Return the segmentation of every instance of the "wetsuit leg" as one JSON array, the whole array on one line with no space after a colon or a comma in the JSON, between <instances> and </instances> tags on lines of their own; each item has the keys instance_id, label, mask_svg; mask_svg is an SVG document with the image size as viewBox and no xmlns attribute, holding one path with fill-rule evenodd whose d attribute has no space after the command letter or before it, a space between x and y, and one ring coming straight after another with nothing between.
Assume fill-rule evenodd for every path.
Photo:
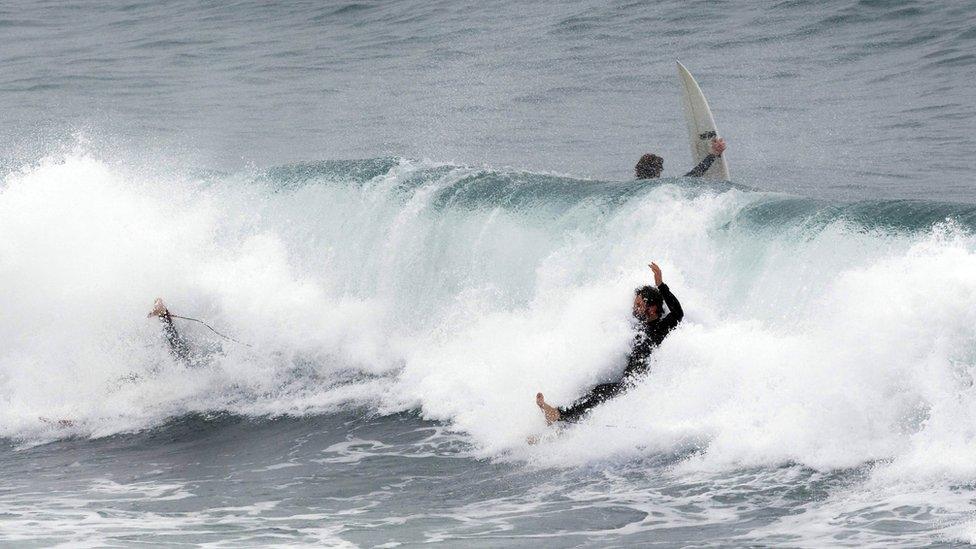
<instances>
[{"instance_id":1,"label":"wetsuit leg","mask_svg":"<svg viewBox=\"0 0 976 549\"><path fill-rule=\"evenodd\" d=\"M567 408L559 408L560 417L560 421L576 422L587 412L592 408L614 397L623 391L627 387L622 380L618 382L598 385L592 389L589 393L578 400L571 406Z\"/></svg>"}]
</instances>

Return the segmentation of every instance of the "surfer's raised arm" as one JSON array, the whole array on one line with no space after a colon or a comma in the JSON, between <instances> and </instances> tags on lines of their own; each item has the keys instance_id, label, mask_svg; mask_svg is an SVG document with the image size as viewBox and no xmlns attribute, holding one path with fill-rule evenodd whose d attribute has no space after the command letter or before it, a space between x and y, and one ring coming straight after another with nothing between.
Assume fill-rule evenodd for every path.
<instances>
[{"instance_id":1,"label":"surfer's raised arm","mask_svg":"<svg viewBox=\"0 0 976 549\"><path fill-rule=\"evenodd\" d=\"M654 261L648 265L654 274L654 284L659 291L664 302L667 306L669 311L668 315L663 317L662 322L665 332L674 328L683 318L683 310L678 300L663 281L663 276L660 268Z\"/></svg>"},{"instance_id":2,"label":"surfer's raised arm","mask_svg":"<svg viewBox=\"0 0 976 549\"><path fill-rule=\"evenodd\" d=\"M726 148L725 142L723 138L712 138L709 152L694 169L684 175L687 177L703 177L716 160L720 157ZM651 179L659 177L663 169L663 158L651 153L642 156L635 167L635 177L638 179Z\"/></svg>"},{"instance_id":3,"label":"surfer's raised arm","mask_svg":"<svg viewBox=\"0 0 976 549\"><path fill-rule=\"evenodd\" d=\"M686 174L685 177L702 177L708 170L716 159L724 152L726 145L723 138L717 138L712 140L710 151L695 168Z\"/></svg>"}]
</instances>

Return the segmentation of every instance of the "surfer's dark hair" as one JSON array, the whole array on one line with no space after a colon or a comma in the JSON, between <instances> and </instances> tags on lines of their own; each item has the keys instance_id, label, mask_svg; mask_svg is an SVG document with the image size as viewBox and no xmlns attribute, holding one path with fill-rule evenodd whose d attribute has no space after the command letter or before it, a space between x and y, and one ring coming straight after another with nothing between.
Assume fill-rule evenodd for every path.
<instances>
[{"instance_id":1,"label":"surfer's dark hair","mask_svg":"<svg viewBox=\"0 0 976 549\"><path fill-rule=\"evenodd\" d=\"M658 314L663 314L662 308L663 306L663 297L660 292L656 287L648 285L635 288L635 295L641 296L647 304L657 305L658 310Z\"/></svg>"},{"instance_id":2,"label":"surfer's dark hair","mask_svg":"<svg viewBox=\"0 0 976 549\"><path fill-rule=\"evenodd\" d=\"M649 153L642 156L635 167L635 175L637 179L649 179L659 177L663 169L663 158L651 153Z\"/></svg>"}]
</instances>

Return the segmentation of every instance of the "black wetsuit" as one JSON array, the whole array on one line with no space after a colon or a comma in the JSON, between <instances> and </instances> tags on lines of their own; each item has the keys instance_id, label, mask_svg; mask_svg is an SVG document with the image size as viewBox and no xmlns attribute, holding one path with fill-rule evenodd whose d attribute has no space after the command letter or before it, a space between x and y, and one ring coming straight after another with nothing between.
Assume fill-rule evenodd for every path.
<instances>
[{"instance_id":1,"label":"black wetsuit","mask_svg":"<svg viewBox=\"0 0 976 549\"><path fill-rule=\"evenodd\" d=\"M707 171L718 157L718 156L708 153L696 167L685 175L685 177L702 177Z\"/></svg>"},{"instance_id":2,"label":"black wetsuit","mask_svg":"<svg viewBox=\"0 0 976 549\"><path fill-rule=\"evenodd\" d=\"M168 311L158 317L163 324L163 330L173 356L188 366L190 362L189 356L190 352L189 345L185 339L177 332L169 312Z\"/></svg>"},{"instance_id":3,"label":"black wetsuit","mask_svg":"<svg viewBox=\"0 0 976 549\"><path fill-rule=\"evenodd\" d=\"M635 337L626 367L620 379L615 382L598 385L568 408L559 408L560 420L574 422L580 419L587 411L624 391L633 376L646 372L647 368L646 360L654 348L658 346L669 332L683 319L683 311L678 300L670 291L667 285L662 283L658 288L670 312L665 317L649 321L641 321L638 333Z\"/></svg>"}]
</instances>

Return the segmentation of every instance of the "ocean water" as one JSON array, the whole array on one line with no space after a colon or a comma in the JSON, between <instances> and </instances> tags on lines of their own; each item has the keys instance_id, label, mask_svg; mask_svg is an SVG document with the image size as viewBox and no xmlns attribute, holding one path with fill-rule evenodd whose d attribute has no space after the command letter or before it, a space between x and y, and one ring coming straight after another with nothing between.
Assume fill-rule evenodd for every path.
<instances>
[{"instance_id":1,"label":"ocean water","mask_svg":"<svg viewBox=\"0 0 976 549\"><path fill-rule=\"evenodd\" d=\"M853 2L474 3L16 2L0 5L0 540L3 546L443 546L878 547L962 546L976 543L976 113L976 8L971 3ZM533 398L538 390L560 406L621 371L631 341L631 290L649 281L653 259L686 310L685 321L652 356L648 375L575 426L547 428ZM696 74L727 140L732 181L631 180L634 160L651 149L665 157L665 173L675 177L691 168L673 63L678 58ZM176 321L196 351L190 368L169 356L158 322L145 316L158 295L179 315L203 319L229 340L192 321Z\"/></svg>"}]
</instances>

